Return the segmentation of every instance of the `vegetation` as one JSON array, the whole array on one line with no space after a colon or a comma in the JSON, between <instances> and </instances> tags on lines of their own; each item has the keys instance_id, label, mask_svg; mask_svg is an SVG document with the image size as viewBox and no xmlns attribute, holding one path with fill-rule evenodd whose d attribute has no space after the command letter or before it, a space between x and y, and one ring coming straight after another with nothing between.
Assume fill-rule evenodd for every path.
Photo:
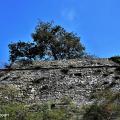
<instances>
[{"instance_id":1,"label":"vegetation","mask_svg":"<svg viewBox=\"0 0 120 120\"><path fill-rule=\"evenodd\" d=\"M76 106L76 105L72 103L71 99L67 97L62 98L59 102L59 104L57 103L50 102L44 103L30 104L26 104L15 100L12 96L13 96L13 92L10 93L12 94L6 93L4 97L3 95L1 100L0 98L0 114L4 114L3 115L7 114L7 116L5 117L1 117L0 115L0 120L32 120L76 120L72 118L74 117L72 116L77 117L77 113L80 113L80 111ZM7 95L11 96L10 98L13 98L13 100L8 102L4 102L3 99L6 101L6 97ZM2 87L4 88L1 88L1 91L4 91L6 87ZM9 89L7 89L5 90L9 92Z\"/></svg>"},{"instance_id":2,"label":"vegetation","mask_svg":"<svg viewBox=\"0 0 120 120\"><path fill-rule=\"evenodd\" d=\"M92 93L92 98L94 102L90 104L86 105L82 105L81 107L77 107L72 101L69 97L64 97L60 100L57 102L49 102L41 103L27 104L22 102L16 101L15 97L17 96L15 95L19 95L19 91L14 88L16 87L10 86L4 86L0 88L0 95L1 93L0 100L0 114L7 114L7 116L5 117L0 117L0 120L5 120L3 119L10 120L120 120L119 117L120 119L120 93L118 92L114 92L108 89L103 91L97 91L94 93ZM7 99L8 101L8 102L6 101Z\"/></svg>"},{"instance_id":3,"label":"vegetation","mask_svg":"<svg viewBox=\"0 0 120 120\"><path fill-rule=\"evenodd\" d=\"M30 60L35 58L35 54L37 53L36 47L35 47L34 43L28 43L20 41L16 43L12 43L8 45L10 54L10 61L13 62L16 60L18 60L23 59L21 60L25 59L23 60L27 59L25 60Z\"/></svg>"},{"instance_id":4,"label":"vegetation","mask_svg":"<svg viewBox=\"0 0 120 120\"><path fill-rule=\"evenodd\" d=\"M92 105L85 108L85 113L83 117L83 120L108 120L109 114L109 113L104 107L104 106L96 104L92 104Z\"/></svg>"},{"instance_id":5,"label":"vegetation","mask_svg":"<svg viewBox=\"0 0 120 120\"><path fill-rule=\"evenodd\" d=\"M39 22L36 27L35 30L32 34L33 41L32 43L28 42L27 43L25 42L20 41L16 43L13 43L9 44L10 61L13 62L17 60L25 59L26 60L47 59L49 60L54 59L52 60L66 59L79 58L84 55L84 53L85 47L80 43L80 39L77 35L72 32L67 32L65 29L58 25L53 25L53 23L51 22Z\"/></svg>"},{"instance_id":6,"label":"vegetation","mask_svg":"<svg viewBox=\"0 0 120 120\"><path fill-rule=\"evenodd\" d=\"M117 63L120 64L120 56L114 56L108 59L111 60L112 60L112 61Z\"/></svg>"},{"instance_id":7,"label":"vegetation","mask_svg":"<svg viewBox=\"0 0 120 120\"><path fill-rule=\"evenodd\" d=\"M94 101L95 102L91 105L85 108L84 120L119 120L120 116L120 93L117 91L113 91L109 88L110 89L104 89L100 91L96 91L96 92L91 94L91 97Z\"/></svg>"}]
</instances>

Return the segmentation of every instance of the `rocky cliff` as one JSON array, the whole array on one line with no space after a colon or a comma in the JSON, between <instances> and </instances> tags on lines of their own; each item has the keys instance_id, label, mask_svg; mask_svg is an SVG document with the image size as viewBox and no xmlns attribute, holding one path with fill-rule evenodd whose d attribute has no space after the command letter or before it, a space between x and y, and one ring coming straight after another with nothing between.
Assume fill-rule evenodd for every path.
<instances>
[{"instance_id":1,"label":"rocky cliff","mask_svg":"<svg viewBox=\"0 0 120 120\"><path fill-rule=\"evenodd\" d=\"M81 59L64 60L58 61L51 61L31 62L33 63L25 62L17 62L13 64L11 69L7 70L1 70L0 73L0 88L4 87L8 88L10 87L14 88L14 90L18 91L19 94L14 94L14 98L18 101L29 103L39 102L52 100L55 101L65 96L67 96L71 98L75 102L78 104L91 102L90 99L91 94L95 92L95 91L99 91L103 89L109 88L114 91L119 91L120 89L120 70L119 65L107 59L86 59L85 58ZM0 91L0 92L1 97L4 93L5 92ZM5 99L9 99L9 98L4 95Z\"/></svg>"}]
</instances>

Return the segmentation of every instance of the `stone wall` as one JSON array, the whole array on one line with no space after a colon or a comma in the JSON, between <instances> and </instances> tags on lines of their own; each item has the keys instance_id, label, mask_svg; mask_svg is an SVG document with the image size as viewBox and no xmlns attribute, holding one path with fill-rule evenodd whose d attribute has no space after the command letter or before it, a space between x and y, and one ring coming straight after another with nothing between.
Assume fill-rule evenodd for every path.
<instances>
[{"instance_id":1,"label":"stone wall","mask_svg":"<svg viewBox=\"0 0 120 120\"><path fill-rule=\"evenodd\" d=\"M78 104L91 102L90 101L90 94L96 91L97 90L108 88L119 91L120 89L120 78L118 66L117 64L107 59L77 59L73 60L69 60L67 61L65 60L59 61L39 62L34 62L31 64L26 64L18 63L18 62L13 65L12 66L12 70L4 71L0 71L0 86L5 85L13 85L16 89L20 91L20 94L16 96L16 99L23 102L23 101L29 103L39 102L52 100L55 101L66 96L70 97L75 102Z\"/></svg>"},{"instance_id":2,"label":"stone wall","mask_svg":"<svg viewBox=\"0 0 120 120\"><path fill-rule=\"evenodd\" d=\"M108 59L105 58L101 59L87 59L84 58L80 59L76 59L64 60L48 61L36 61L30 62L30 65L29 62L24 61L22 62L17 62L12 65L12 68L16 68L14 69L19 68L38 68L36 67L41 68L56 68L71 67L83 67L98 66L114 66L118 64L112 63L114 62L108 60Z\"/></svg>"}]
</instances>

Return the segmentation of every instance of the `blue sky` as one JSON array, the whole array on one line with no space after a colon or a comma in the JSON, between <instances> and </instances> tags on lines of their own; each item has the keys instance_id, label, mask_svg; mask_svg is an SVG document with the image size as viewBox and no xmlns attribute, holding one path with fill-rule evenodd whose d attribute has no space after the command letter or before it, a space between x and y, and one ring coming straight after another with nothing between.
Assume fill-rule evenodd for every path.
<instances>
[{"instance_id":1,"label":"blue sky","mask_svg":"<svg viewBox=\"0 0 120 120\"><path fill-rule=\"evenodd\" d=\"M15 42L21 40L26 41L30 41L32 40L31 35L39 19L43 21L49 21L54 20L55 24L58 24L62 26L69 31L72 31L76 33L81 37L81 41L84 45L86 47L86 51L91 54L95 54L96 56L103 57L109 57L115 55L119 55L120 53L120 0L1 0L0 3L0 63L3 62L7 62L9 58L8 45L11 42Z\"/></svg>"}]
</instances>

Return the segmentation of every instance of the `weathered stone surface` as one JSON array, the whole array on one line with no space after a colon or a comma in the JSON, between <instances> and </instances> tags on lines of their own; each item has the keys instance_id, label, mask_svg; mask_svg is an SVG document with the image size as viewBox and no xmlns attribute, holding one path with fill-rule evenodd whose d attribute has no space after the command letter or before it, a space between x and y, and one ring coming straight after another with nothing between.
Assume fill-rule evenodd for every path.
<instances>
[{"instance_id":1,"label":"weathered stone surface","mask_svg":"<svg viewBox=\"0 0 120 120\"><path fill-rule=\"evenodd\" d=\"M11 66L14 69L18 68L16 69L18 70L3 71L0 72L0 85L13 85L18 89L20 90L20 95L17 96L17 100L18 99L25 102L31 103L35 102L39 102L51 100L55 100L55 101L65 96L69 96L71 98L78 104L80 104L86 102L90 102L89 99L90 94L95 91L98 90L106 88L110 88L110 89L119 91L120 89L120 76L116 71L116 66L119 66L113 62L108 60L108 59L74 59L72 60L67 60L69 61L64 60L60 61L38 62L33 62L32 64L26 65L22 65L21 63L17 63ZM27 70L19 70L18 69L27 69L25 68L30 68ZM38 69L33 69L36 68ZM45 68L47 69L42 69Z\"/></svg>"}]
</instances>

